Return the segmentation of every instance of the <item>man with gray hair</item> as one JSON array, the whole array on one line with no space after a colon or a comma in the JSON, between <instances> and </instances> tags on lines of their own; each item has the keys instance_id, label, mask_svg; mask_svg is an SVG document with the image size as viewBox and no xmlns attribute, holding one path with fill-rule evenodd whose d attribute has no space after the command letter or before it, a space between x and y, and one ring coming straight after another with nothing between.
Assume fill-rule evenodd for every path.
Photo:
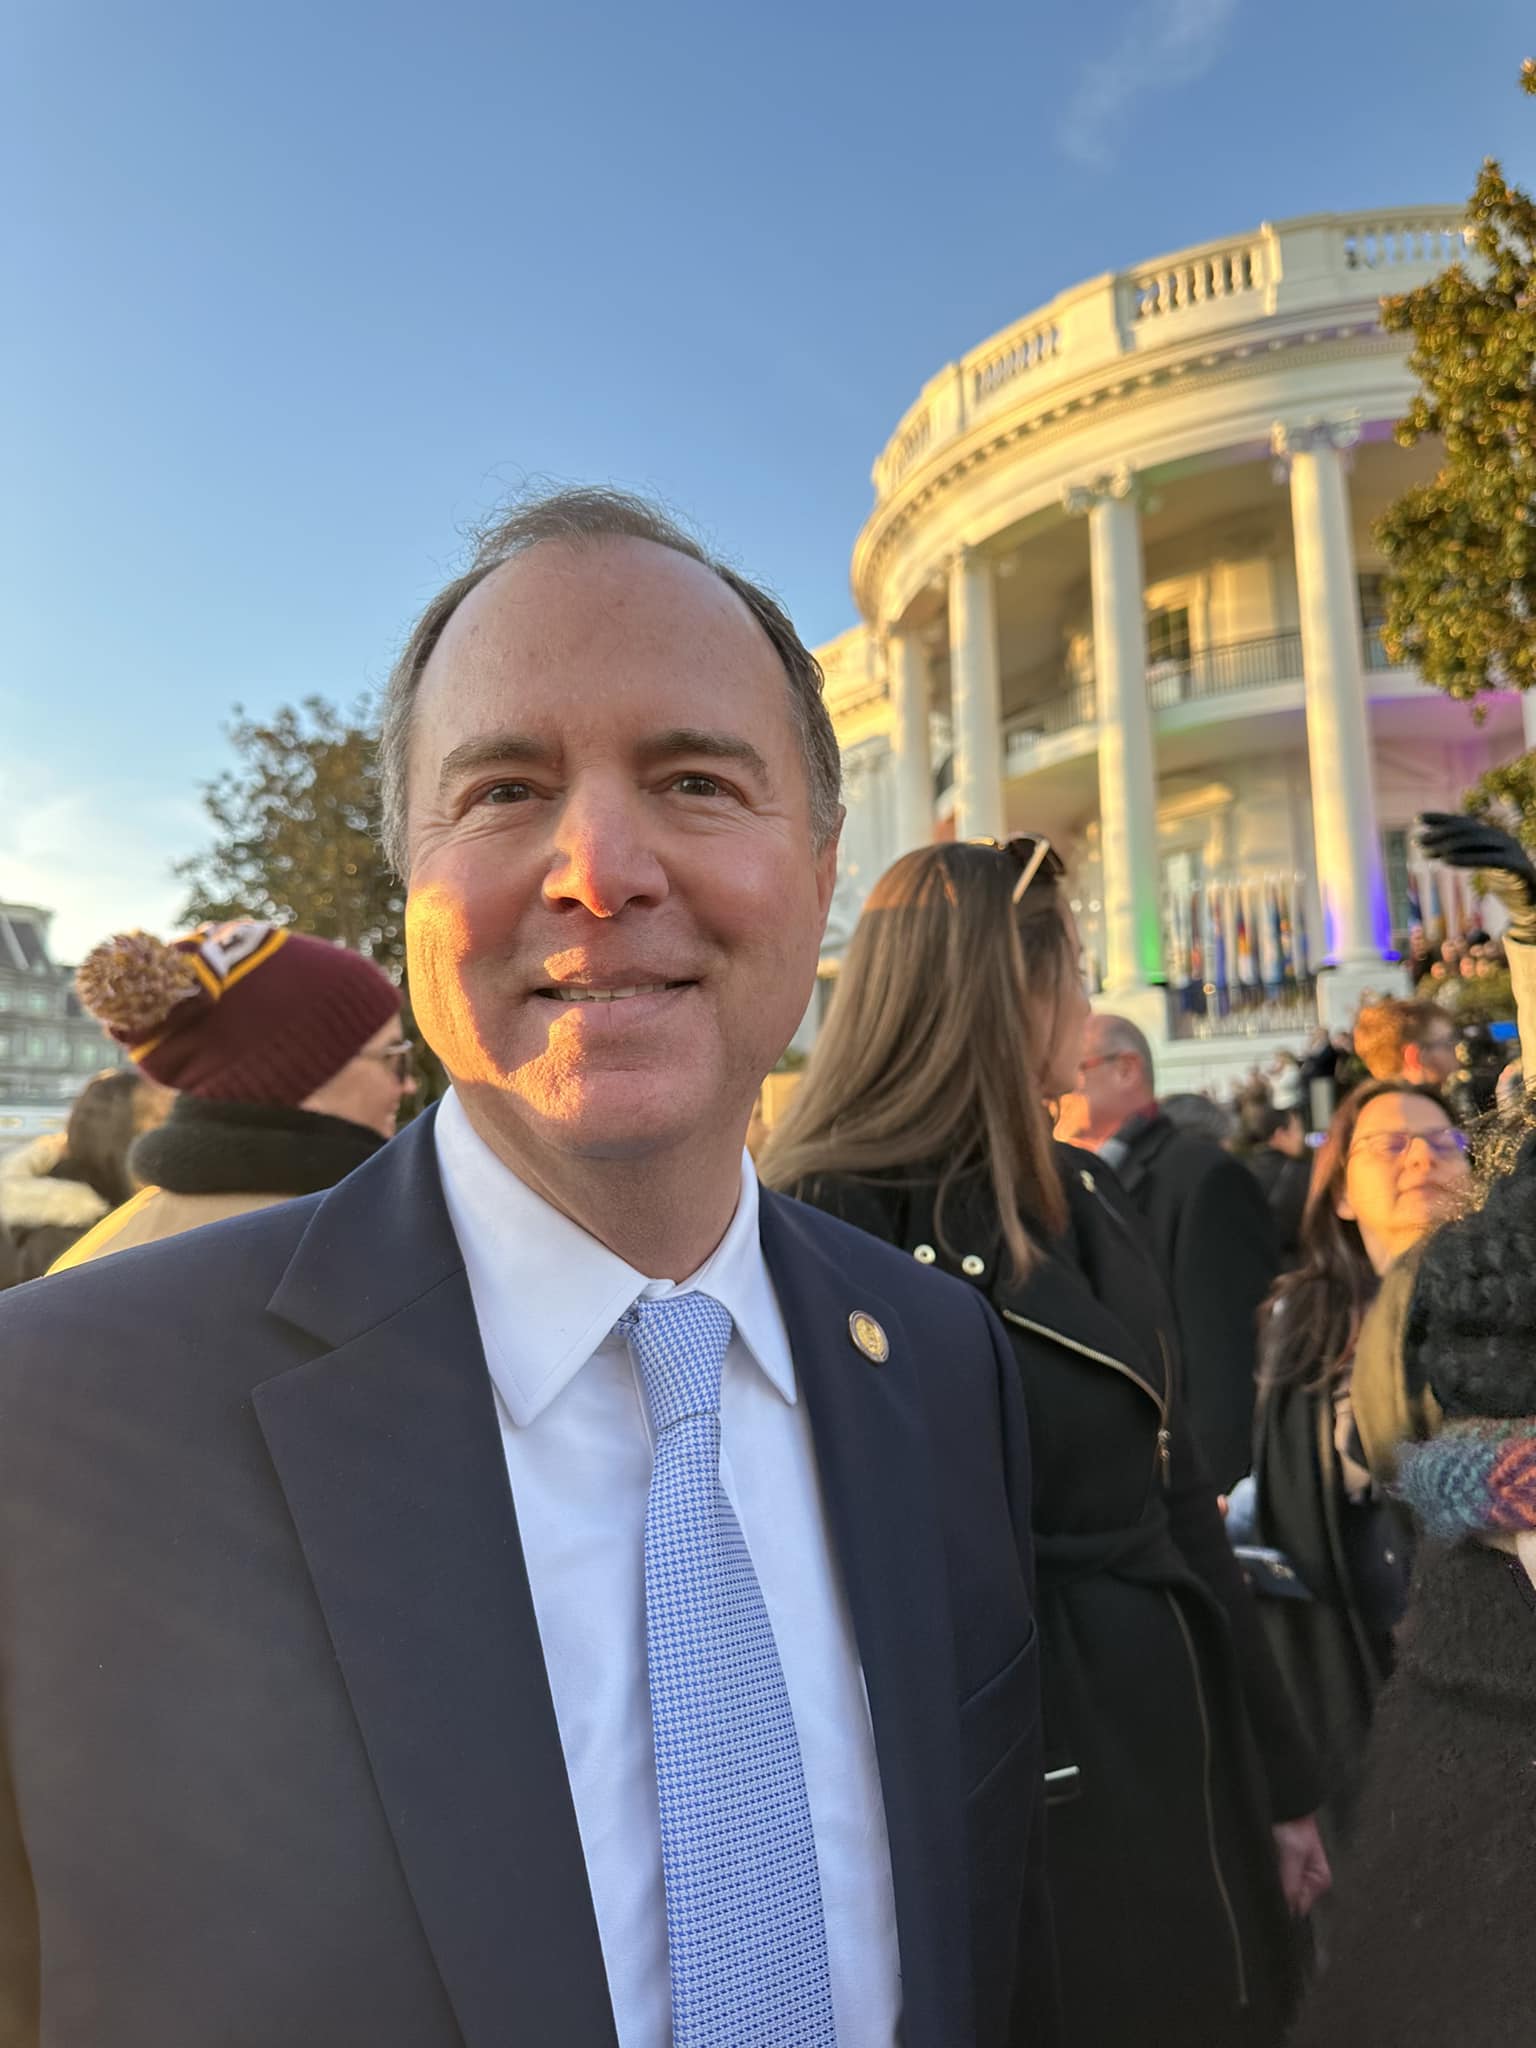
<instances>
[{"instance_id":1,"label":"man with gray hair","mask_svg":"<svg viewBox=\"0 0 1536 2048\"><path fill-rule=\"evenodd\" d=\"M487 534L469 570L429 604L389 682L382 731L389 851L405 879L413 1012L454 1083L444 1101L335 1189L21 1289L0 1308L0 2035L7 2048L294 2048L896 2048L987 2048L1053 2039L1027 1432L1007 1339L975 1291L758 1184L742 1144L759 1087L806 1011L835 875L840 763L815 664L779 605L640 500L578 489L526 504Z\"/></svg>"},{"instance_id":2,"label":"man with gray hair","mask_svg":"<svg viewBox=\"0 0 1536 2048\"><path fill-rule=\"evenodd\" d=\"M1146 1225L1150 1243L1171 1296L1180 1335L1184 1386L1191 1423L1214 1484L1226 1491L1250 1468L1259 1308L1274 1283L1280 1261L1275 1227L1262 1190L1243 1164L1217 1144L1177 1125L1158 1108L1151 1045L1134 1021L1109 1013L1090 1018L1075 1090L1060 1103L1057 1137L1092 1149L1115 1171Z\"/></svg>"}]
</instances>

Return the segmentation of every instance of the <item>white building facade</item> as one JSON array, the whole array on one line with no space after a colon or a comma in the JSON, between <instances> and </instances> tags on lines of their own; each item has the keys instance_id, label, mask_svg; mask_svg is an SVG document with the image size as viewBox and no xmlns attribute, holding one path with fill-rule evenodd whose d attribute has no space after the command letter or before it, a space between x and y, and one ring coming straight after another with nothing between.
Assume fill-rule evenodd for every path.
<instances>
[{"instance_id":1,"label":"white building facade","mask_svg":"<svg viewBox=\"0 0 1536 2048\"><path fill-rule=\"evenodd\" d=\"M847 771L849 816L826 965L830 973L872 881L902 851L931 839L1045 832L1065 855L1101 1005L1135 1017L1160 1046L1164 1088L1217 1082L1322 1020L1347 1022L1364 991L1402 987L1397 956L1420 915L1454 928L1477 912L1455 880L1416 872L1410 828L1422 808L1456 808L1472 780L1525 745L1519 698L1484 700L1480 719L1387 660L1380 638L1383 564L1370 536L1378 514L1436 463L1432 448L1400 449L1392 434L1412 395L1406 338L1381 329L1380 296L1413 288L1462 251L1459 209L1295 219L1081 284L943 369L922 391L874 465L875 504L853 550L852 585L862 622L819 651Z\"/></svg>"}]
</instances>

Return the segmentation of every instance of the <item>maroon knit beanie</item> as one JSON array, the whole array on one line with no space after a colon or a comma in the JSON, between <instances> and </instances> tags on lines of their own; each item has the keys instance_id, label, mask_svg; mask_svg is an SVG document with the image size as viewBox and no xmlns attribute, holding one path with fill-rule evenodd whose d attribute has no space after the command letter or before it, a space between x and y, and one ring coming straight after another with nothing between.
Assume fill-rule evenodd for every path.
<instances>
[{"instance_id":1,"label":"maroon knit beanie","mask_svg":"<svg viewBox=\"0 0 1536 2048\"><path fill-rule=\"evenodd\" d=\"M360 955L339 945L260 922L240 921L200 930L168 944L142 932L117 935L92 950L76 972L78 998L145 1072L166 1086L203 1099L298 1106L340 1070L400 1009L400 993L384 973Z\"/></svg>"}]
</instances>

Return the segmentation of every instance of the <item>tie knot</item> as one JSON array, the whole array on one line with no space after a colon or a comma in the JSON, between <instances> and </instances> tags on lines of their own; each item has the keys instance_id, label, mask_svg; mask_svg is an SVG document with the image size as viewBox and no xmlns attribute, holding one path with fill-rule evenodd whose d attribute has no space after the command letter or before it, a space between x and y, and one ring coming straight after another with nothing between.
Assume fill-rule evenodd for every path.
<instances>
[{"instance_id":1,"label":"tie knot","mask_svg":"<svg viewBox=\"0 0 1536 2048\"><path fill-rule=\"evenodd\" d=\"M711 1296L693 1291L656 1300L640 1299L615 1326L626 1338L639 1368L657 1436L686 1419L719 1413L723 1364L733 1328L731 1313Z\"/></svg>"}]
</instances>

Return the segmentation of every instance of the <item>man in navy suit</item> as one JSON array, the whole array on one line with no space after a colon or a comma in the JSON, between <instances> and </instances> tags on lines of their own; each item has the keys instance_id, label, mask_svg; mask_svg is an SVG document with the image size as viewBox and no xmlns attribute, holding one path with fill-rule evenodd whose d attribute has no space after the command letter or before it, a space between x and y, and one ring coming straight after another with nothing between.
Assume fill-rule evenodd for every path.
<instances>
[{"instance_id":1,"label":"man in navy suit","mask_svg":"<svg viewBox=\"0 0 1536 2048\"><path fill-rule=\"evenodd\" d=\"M823 1216L760 1190L742 1148L755 1093L806 1009L833 883L840 816L838 755L814 665L779 607L638 500L574 491L517 510L424 614L390 682L382 737L390 852L406 878L414 1013L455 1084L442 1106L335 1189L14 1291L0 1315L0 2043L65 2048L895 2048L991 2048L1049 2038L1053 2007L1040 1866L1041 1777L1025 1423L1007 1347L978 1297Z\"/></svg>"}]
</instances>

